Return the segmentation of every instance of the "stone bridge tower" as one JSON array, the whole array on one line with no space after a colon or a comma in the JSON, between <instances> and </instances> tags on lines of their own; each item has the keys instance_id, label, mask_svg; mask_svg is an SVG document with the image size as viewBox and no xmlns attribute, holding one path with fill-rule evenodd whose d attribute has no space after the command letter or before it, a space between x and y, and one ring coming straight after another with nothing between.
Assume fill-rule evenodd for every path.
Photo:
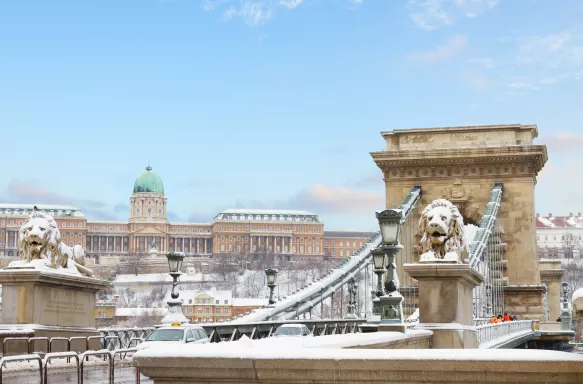
<instances>
[{"instance_id":1,"label":"stone bridge tower","mask_svg":"<svg viewBox=\"0 0 583 384\"><path fill-rule=\"evenodd\" d=\"M387 144L386 151L371 153L376 164L383 171L386 188L386 207L391 208L399 206L413 186L420 185L423 191L423 198L418 211L410 218L415 226L418 221L420 210L435 199L446 198L458 206L466 223L479 224L483 212L489 200L493 184L497 182L504 182L504 192L498 216L498 221L503 240L506 244L504 302L506 310L522 319L533 319L544 320L543 296L545 289L541 282L536 247L534 189L537 175L547 161L546 145L533 145L533 140L538 134L536 125L505 125L475 126L396 130L381 133ZM405 245L418 244L418 237L414 235L403 241Z\"/></svg>"}]
</instances>

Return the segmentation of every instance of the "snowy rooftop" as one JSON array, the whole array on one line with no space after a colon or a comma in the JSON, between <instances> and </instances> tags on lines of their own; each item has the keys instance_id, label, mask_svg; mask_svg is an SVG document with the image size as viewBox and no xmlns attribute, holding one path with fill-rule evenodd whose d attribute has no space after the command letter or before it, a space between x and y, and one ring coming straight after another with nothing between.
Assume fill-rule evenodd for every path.
<instances>
[{"instance_id":1,"label":"snowy rooftop","mask_svg":"<svg viewBox=\"0 0 583 384\"><path fill-rule=\"evenodd\" d=\"M219 300L219 305L232 305L232 290L218 290L214 287L210 290L205 291L201 290L179 290L179 298L183 300L184 305L190 304L188 300L193 300L200 296L210 296L215 300ZM227 301L227 304L224 302Z\"/></svg>"},{"instance_id":2,"label":"snowy rooftop","mask_svg":"<svg viewBox=\"0 0 583 384\"><path fill-rule=\"evenodd\" d=\"M117 274L114 284L143 283L148 283L152 284L159 283L172 283L172 277L167 273L157 273L153 274ZM198 282L206 281L205 276L201 273L194 273L193 275L183 274L180 276L179 281L181 283Z\"/></svg>"},{"instance_id":3,"label":"snowy rooftop","mask_svg":"<svg viewBox=\"0 0 583 384\"><path fill-rule=\"evenodd\" d=\"M116 308L116 317L135 317L145 315L160 316L164 316L166 312L166 308Z\"/></svg>"},{"instance_id":4,"label":"snowy rooftop","mask_svg":"<svg viewBox=\"0 0 583 384\"><path fill-rule=\"evenodd\" d=\"M252 209L228 209L216 215L214 219L217 220L262 220L279 221L292 220L294 221L299 220L303 220L319 222L318 216L315 214L307 211L293 210L274 210Z\"/></svg>"},{"instance_id":5,"label":"snowy rooftop","mask_svg":"<svg viewBox=\"0 0 583 384\"><path fill-rule=\"evenodd\" d=\"M583 217L581 213L575 215L571 213L569 216L554 216L550 213L547 217L543 216L537 215L536 220L536 228L583 228Z\"/></svg>"},{"instance_id":6,"label":"snowy rooftop","mask_svg":"<svg viewBox=\"0 0 583 384\"><path fill-rule=\"evenodd\" d=\"M13 216L27 216L31 214L35 205L40 211L44 211L54 216L68 216L85 217L81 209L68 205L54 205L32 204L18 204L0 203L0 215Z\"/></svg>"},{"instance_id":7,"label":"snowy rooftop","mask_svg":"<svg viewBox=\"0 0 583 384\"><path fill-rule=\"evenodd\" d=\"M256 298L233 298L233 306L250 307L263 307L268 305L268 299Z\"/></svg>"}]
</instances>

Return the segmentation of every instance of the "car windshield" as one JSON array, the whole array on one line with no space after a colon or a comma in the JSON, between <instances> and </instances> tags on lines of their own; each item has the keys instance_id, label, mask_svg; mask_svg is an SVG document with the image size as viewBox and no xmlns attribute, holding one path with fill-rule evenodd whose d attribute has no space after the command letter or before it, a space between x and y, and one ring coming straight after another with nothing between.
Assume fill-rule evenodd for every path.
<instances>
[{"instance_id":1,"label":"car windshield","mask_svg":"<svg viewBox=\"0 0 583 384\"><path fill-rule=\"evenodd\" d=\"M294 336L301 335L302 331L302 329L298 327L285 327L281 326L283 327L278 328L275 333L276 336L282 335L289 336Z\"/></svg>"},{"instance_id":2,"label":"car windshield","mask_svg":"<svg viewBox=\"0 0 583 384\"><path fill-rule=\"evenodd\" d=\"M149 335L146 341L182 341L184 333L184 329L157 329L153 333Z\"/></svg>"}]
</instances>

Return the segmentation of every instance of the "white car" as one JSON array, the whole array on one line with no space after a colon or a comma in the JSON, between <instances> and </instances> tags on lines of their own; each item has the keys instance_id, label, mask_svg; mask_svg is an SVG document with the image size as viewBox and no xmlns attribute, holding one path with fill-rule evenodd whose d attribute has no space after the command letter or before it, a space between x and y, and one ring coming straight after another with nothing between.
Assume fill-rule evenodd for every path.
<instances>
[{"instance_id":1,"label":"white car","mask_svg":"<svg viewBox=\"0 0 583 384\"><path fill-rule=\"evenodd\" d=\"M305 325L301 324L283 324L274 332L273 336L276 337L302 337L300 336L312 337L314 336Z\"/></svg>"},{"instance_id":2,"label":"white car","mask_svg":"<svg viewBox=\"0 0 583 384\"><path fill-rule=\"evenodd\" d=\"M181 325L179 326L167 326L158 328L151 333L145 340L136 347L137 350L141 350L158 345L165 345L173 343L180 344L186 343L201 344L205 344L210 342L205 330L201 326L187 325Z\"/></svg>"}]
</instances>

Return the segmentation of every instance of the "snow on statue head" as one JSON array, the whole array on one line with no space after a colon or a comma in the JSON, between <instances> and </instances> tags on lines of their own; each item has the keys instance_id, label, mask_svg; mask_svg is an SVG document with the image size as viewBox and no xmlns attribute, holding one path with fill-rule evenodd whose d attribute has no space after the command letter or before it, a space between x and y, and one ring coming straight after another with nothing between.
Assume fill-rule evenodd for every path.
<instances>
[{"instance_id":1,"label":"snow on statue head","mask_svg":"<svg viewBox=\"0 0 583 384\"><path fill-rule=\"evenodd\" d=\"M92 276L92 271L84 266L84 251L80 245L76 245L71 248L62 243L59 229L56 222L52 216L35 208L33 212L19 230L19 236L20 260L10 263L11 267L23 266L28 264L32 264L36 267L41 266L56 269L67 269L63 271L72 274L83 274L87 276ZM40 263L34 260L44 260Z\"/></svg>"},{"instance_id":2,"label":"snow on statue head","mask_svg":"<svg viewBox=\"0 0 583 384\"><path fill-rule=\"evenodd\" d=\"M441 260L455 262L461 262L465 256L466 249L464 238L464 225L462 216L456 206L449 201L444 199L436 199L423 210L419 224L420 234L422 237L420 244L422 253L419 260L421 262L432 262L437 260Z\"/></svg>"}]
</instances>

